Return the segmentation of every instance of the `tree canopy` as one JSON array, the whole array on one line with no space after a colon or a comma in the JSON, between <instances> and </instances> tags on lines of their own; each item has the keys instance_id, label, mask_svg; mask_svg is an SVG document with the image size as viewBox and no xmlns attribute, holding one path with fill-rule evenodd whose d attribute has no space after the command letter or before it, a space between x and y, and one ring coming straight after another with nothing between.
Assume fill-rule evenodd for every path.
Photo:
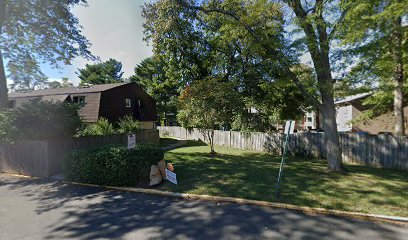
<instances>
[{"instance_id":1,"label":"tree canopy","mask_svg":"<svg viewBox=\"0 0 408 240\"><path fill-rule=\"evenodd\" d=\"M250 80L254 74L266 84L273 84L266 88L286 86L278 83L282 81L290 82L297 88L291 88L303 98L306 103L322 113L325 132L327 156L329 169L335 171L341 171L342 167L333 96L333 81L330 57L331 52L330 45L336 34L337 25L341 23L344 11L332 1L325 1L319 0L302 2L298 0L276 1L261 0L257 1L234 0L222 1L205 1L162 0L152 3L147 3L144 8L143 14L146 19L145 28L145 35L147 40L151 40L155 54L164 55L174 63L170 69L178 74L179 79L194 81L196 79L203 79L207 76L221 76L231 81L236 81L237 90L243 90L242 85L253 86ZM300 64L299 57L307 53L310 54L314 66L313 83L305 83L293 69ZM287 29L293 29L297 38ZM266 65L260 70L257 65ZM263 91L249 91L253 93L260 93ZM198 54L199 58L190 58ZM268 96L278 97L283 95L272 95ZM252 67L252 74L247 74ZM274 109L280 106L269 106ZM312 92L307 86L312 86ZM260 86L252 89L262 89ZM292 95L287 93L284 97Z\"/></svg>"},{"instance_id":2,"label":"tree canopy","mask_svg":"<svg viewBox=\"0 0 408 240\"><path fill-rule=\"evenodd\" d=\"M231 118L233 118L235 112L240 110L243 104L239 95L234 89L234 85L233 84L222 79L212 78L196 81L186 88L180 96L180 111L177 116L178 120L184 127L191 128L198 128L204 130L210 143L211 153L214 154L214 130L219 129L229 124Z\"/></svg>"},{"instance_id":3,"label":"tree canopy","mask_svg":"<svg viewBox=\"0 0 408 240\"><path fill-rule=\"evenodd\" d=\"M139 64L135 67L134 71L134 75L130 77L130 82L135 82L145 89L145 91L156 100L157 110L163 123L163 124L167 124L171 121L174 120L177 113L177 107L178 101L179 89L183 87L180 80L176 82L174 78L170 78L166 76L166 70L167 64L161 57L157 56L153 56L145 59Z\"/></svg>"},{"instance_id":4,"label":"tree canopy","mask_svg":"<svg viewBox=\"0 0 408 240\"><path fill-rule=\"evenodd\" d=\"M7 108L7 85L4 66L5 59L19 66L23 64L22 59L24 59L24 54L29 53L32 59L47 62L54 66L58 67L61 63L70 64L75 57L80 56L91 59L92 55L88 49L90 45L89 41L82 35L81 28L77 19L71 12L72 7L79 4L86 5L86 0L63 0L59 1L47 0L0 0L0 108Z\"/></svg>"},{"instance_id":5,"label":"tree canopy","mask_svg":"<svg viewBox=\"0 0 408 240\"><path fill-rule=\"evenodd\" d=\"M344 24L340 27L342 43L346 46L347 52L354 64L353 68L348 75L346 81L350 91L373 91L377 92L364 103L372 105L370 109L360 116L360 119L368 119L389 110L392 105L394 106L395 126L395 133L401 135L405 133L405 128L404 105L406 101L404 99L407 93L407 75L405 70L408 66L408 26L403 24L403 17L408 15L408 0L393 0L389 1L377 0L368 1L359 0L343 1L343 8L349 8L348 15L344 18Z\"/></svg>"},{"instance_id":6,"label":"tree canopy","mask_svg":"<svg viewBox=\"0 0 408 240\"><path fill-rule=\"evenodd\" d=\"M73 85L73 83L69 81L69 79L65 77L64 76L61 80L61 82L57 81L53 81L48 83L48 85L49 87L54 89L57 88L61 88L72 87Z\"/></svg>"},{"instance_id":7,"label":"tree canopy","mask_svg":"<svg viewBox=\"0 0 408 240\"><path fill-rule=\"evenodd\" d=\"M48 78L40 70L38 62L34 59L28 54L29 53L25 54L23 59L19 59L19 61L15 62L10 60L7 65L9 72L8 78L14 82L10 86L11 90L22 91L26 91L33 90L44 87L48 85Z\"/></svg>"},{"instance_id":8,"label":"tree canopy","mask_svg":"<svg viewBox=\"0 0 408 240\"><path fill-rule=\"evenodd\" d=\"M122 63L114 59L110 59L106 61L94 64L86 64L85 68L81 69L78 69L78 76L81 81L80 83L81 85L88 84L103 84L123 82L122 75L123 75L122 68Z\"/></svg>"},{"instance_id":9,"label":"tree canopy","mask_svg":"<svg viewBox=\"0 0 408 240\"><path fill-rule=\"evenodd\" d=\"M229 123L229 127L238 130L245 130L266 131L271 130L270 113L274 112L282 117L288 117L288 113L284 116L283 104L275 104L279 96L271 93L275 90L271 86L279 82L294 86L282 72L276 60L265 54L265 50L247 34L245 28L229 17L217 14L206 15L198 13L194 10L186 9L172 1L160 1L155 3L149 3L144 6L143 15L146 19L145 26L145 39L152 42L155 57L165 59L162 75L166 80L181 86L208 78L221 78L235 85L242 101L241 112ZM283 26L282 14L277 4L260 3L259 4L244 6L259 14L252 22L252 26L265 30L267 35L265 41L272 42L281 48L286 48L282 32ZM296 88L292 88L296 100L285 102L291 105L292 109L300 109L305 106L303 97ZM276 20L266 21L262 18L268 15L271 19L273 15L277 15ZM257 114L246 114L250 108L257 108ZM301 116L300 111L294 111L291 117L297 118ZM266 95L275 98L275 102L265 100ZM250 124L253 120L263 124Z\"/></svg>"}]
</instances>

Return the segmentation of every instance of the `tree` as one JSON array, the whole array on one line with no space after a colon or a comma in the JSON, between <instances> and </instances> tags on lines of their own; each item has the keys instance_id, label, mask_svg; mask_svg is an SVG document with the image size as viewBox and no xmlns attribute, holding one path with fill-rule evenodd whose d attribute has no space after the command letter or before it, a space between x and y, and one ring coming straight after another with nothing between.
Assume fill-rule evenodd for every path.
<instances>
[{"instance_id":1,"label":"tree","mask_svg":"<svg viewBox=\"0 0 408 240\"><path fill-rule=\"evenodd\" d=\"M327 155L328 167L329 171L342 171L341 151L338 136L333 95L333 88L334 80L332 76L332 69L330 59L330 44L336 36L337 26L341 24L347 10L342 10L332 1L317 0L313 1L306 1L302 4L300 0L269 1L265 0L255 1L232 0L226 1L218 1L214 0L206 1L162 0L154 3L145 5L145 9L150 9L150 18L155 18L154 24L150 24L148 30L154 29L150 33L154 49L160 44L165 44L176 40L163 33L170 29L176 29L184 34L189 31L184 28L187 22L195 26L197 22L203 21L204 15L222 19L218 30L213 33L215 36L224 33L224 39L238 37L240 44L246 44L252 46L251 50L256 52L265 59L273 60L278 75L287 76L294 84L309 104L320 111L323 117L323 125L325 132L325 146ZM299 63L298 57L309 52L313 63L316 79L315 86L319 95L313 95L303 84L295 72L290 68ZM295 40L284 36L284 25L297 26L299 38ZM177 21L183 21L183 24L176 25Z\"/></svg>"},{"instance_id":2,"label":"tree","mask_svg":"<svg viewBox=\"0 0 408 240\"><path fill-rule=\"evenodd\" d=\"M36 99L27 102L18 108L11 111L7 110L0 112L0 142L11 142L19 139L32 140L57 139L64 137L71 137L81 128L83 123L78 113L79 106L75 104L69 104L58 102L57 103Z\"/></svg>"},{"instance_id":3,"label":"tree","mask_svg":"<svg viewBox=\"0 0 408 240\"><path fill-rule=\"evenodd\" d=\"M239 94L234 89L233 84L222 79L210 78L211 79L200 80L196 81L186 88L180 96L180 110L177 117L182 126L188 128L199 128L205 133L208 138L212 155L215 155L214 144L214 130L220 128L230 121L236 111L239 111L243 106Z\"/></svg>"},{"instance_id":4,"label":"tree","mask_svg":"<svg viewBox=\"0 0 408 240\"><path fill-rule=\"evenodd\" d=\"M123 75L122 68L122 63L114 59L110 59L107 61L95 64L86 64L85 69L78 69L79 71L78 76L81 80L80 85L88 84L103 84L123 82L122 75Z\"/></svg>"},{"instance_id":5,"label":"tree","mask_svg":"<svg viewBox=\"0 0 408 240\"><path fill-rule=\"evenodd\" d=\"M72 87L73 85L74 84L70 82L68 78L64 77L61 80L61 82L57 81L53 81L48 83L49 87L53 89L58 88L63 88Z\"/></svg>"},{"instance_id":6,"label":"tree","mask_svg":"<svg viewBox=\"0 0 408 240\"><path fill-rule=\"evenodd\" d=\"M73 83L69 81L69 79L65 77L64 76L61 80L61 87L72 87L73 85Z\"/></svg>"},{"instance_id":7,"label":"tree","mask_svg":"<svg viewBox=\"0 0 408 240\"><path fill-rule=\"evenodd\" d=\"M0 0L0 108L7 108L7 85L4 66L4 60L10 61L16 64L21 64L20 60L23 59L20 54L29 52L33 59L38 59L47 62L57 67L62 62L69 64L72 59L78 56L82 56L91 60L92 56L88 49L90 43L81 33L81 28L77 18L70 11L74 5L82 4L86 4L86 0L64 0L60 1L46 0Z\"/></svg>"},{"instance_id":8,"label":"tree","mask_svg":"<svg viewBox=\"0 0 408 240\"><path fill-rule=\"evenodd\" d=\"M166 76L165 68L167 67L165 61L159 56L155 56L144 59L141 63L136 66L134 70L134 75L130 77L130 81L138 84L142 87L156 100L158 112L161 118L165 120L165 124L167 124L167 116L170 114L176 116L177 112L177 104L178 102L177 97L179 94L179 89L182 85L181 81L176 81Z\"/></svg>"},{"instance_id":9,"label":"tree","mask_svg":"<svg viewBox=\"0 0 408 240\"><path fill-rule=\"evenodd\" d=\"M197 22L192 22L193 16L190 12L185 11L176 18L174 14L183 10L179 6L175 5L171 2L166 2L165 4L170 8L163 8L160 3L146 3L142 10L142 15L146 20L144 24L144 40L152 42L154 55L166 60L166 66L164 69L166 77L172 82L179 82L181 86L188 84L195 80L200 80L210 76L212 68L212 50L202 33L201 28L196 26Z\"/></svg>"},{"instance_id":10,"label":"tree","mask_svg":"<svg viewBox=\"0 0 408 240\"><path fill-rule=\"evenodd\" d=\"M10 88L14 90L21 91L21 90L26 91L34 90L38 88L45 87L48 83L48 79L45 74L41 72L38 62L34 59L26 52L21 60L20 58L17 62L9 61L7 65L9 72L8 78L14 81L10 84Z\"/></svg>"},{"instance_id":11,"label":"tree","mask_svg":"<svg viewBox=\"0 0 408 240\"><path fill-rule=\"evenodd\" d=\"M389 1L377 0L368 1L358 0L351 1L343 1L343 8L350 9L341 28L342 31L341 38L344 44L349 44L349 51L354 57L356 63L353 70L350 75L364 80L362 85L360 81L357 88L365 88L365 86L370 85L371 89L376 88L381 91L373 95L367 102L375 106L364 115L370 118L388 109L389 104L393 101L395 121L395 133L402 136L405 132L404 105L404 87L407 77L404 70L407 68L408 52L408 26L403 26L402 19L404 16L408 16L408 0L393 0Z\"/></svg>"},{"instance_id":12,"label":"tree","mask_svg":"<svg viewBox=\"0 0 408 240\"><path fill-rule=\"evenodd\" d=\"M248 34L237 26L236 22L225 16L213 15L198 15L193 11L184 9L171 1L163 1L156 3L146 4L143 10L143 15L146 19L145 24L145 39L153 42L154 58L164 58L163 67L159 67L167 81L177 86L193 83L198 80L210 78L221 78L234 84L236 88L245 104L242 108L242 112L237 114L224 127L228 129L245 130L271 130L266 110L270 108L282 112L279 108L284 105L272 105L265 101L265 95L275 97L265 93L271 89L265 85L273 85L277 82L283 81L288 82L288 78L282 74L279 67L274 59L264 55L264 50L259 47ZM282 26L278 24L275 25L262 21L259 28L265 29L269 41L278 44L285 44L282 40ZM274 10L273 5L262 12L269 16L273 14ZM303 102L303 97L297 101L286 101L296 108L298 103ZM249 113L250 109L255 107L259 110L257 114ZM268 106L260 106L264 103Z\"/></svg>"},{"instance_id":13,"label":"tree","mask_svg":"<svg viewBox=\"0 0 408 240\"><path fill-rule=\"evenodd\" d=\"M53 82L49 82L48 85L51 89L63 88L62 87L62 86L60 82L56 81L51 81Z\"/></svg>"}]
</instances>

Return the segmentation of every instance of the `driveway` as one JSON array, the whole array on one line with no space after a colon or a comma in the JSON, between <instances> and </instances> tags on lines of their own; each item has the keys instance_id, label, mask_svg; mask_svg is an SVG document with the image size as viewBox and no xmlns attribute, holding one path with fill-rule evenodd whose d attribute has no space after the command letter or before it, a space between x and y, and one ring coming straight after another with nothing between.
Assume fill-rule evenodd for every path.
<instances>
[{"instance_id":1,"label":"driveway","mask_svg":"<svg viewBox=\"0 0 408 240\"><path fill-rule=\"evenodd\" d=\"M388 224L379 224L336 217L322 216L310 216L287 210L265 208L245 205L183 200L175 198L116 191L107 191L102 189L72 185L56 181L40 179L27 179L4 174L0 174L0 239L102 239L106 238L125 239L371 239L408 239L408 227Z\"/></svg>"}]
</instances>

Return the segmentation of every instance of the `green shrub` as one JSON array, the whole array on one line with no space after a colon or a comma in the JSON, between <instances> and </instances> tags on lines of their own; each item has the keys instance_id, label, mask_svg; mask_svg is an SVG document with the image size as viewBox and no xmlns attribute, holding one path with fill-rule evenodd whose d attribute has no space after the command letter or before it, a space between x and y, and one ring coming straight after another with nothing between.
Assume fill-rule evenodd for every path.
<instances>
[{"instance_id":1,"label":"green shrub","mask_svg":"<svg viewBox=\"0 0 408 240\"><path fill-rule=\"evenodd\" d=\"M126 116L123 118L121 118L118 124L118 132L121 133L134 133L140 130L141 130L141 123L130 116Z\"/></svg>"},{"instance_id":2,"label":"green shrub","mask_svg":"<svg viewBox=\"0 0 408 240\"><path fill-rule=\"evenodd\" d=\"M79 131L77 135L82 136L86 136L105 135L110 135L115 133L114 127L113 126L108 120L104 118L100 118L97 122L87 125L83 130Z\"/></svg>"},{"instance_id":3,"label":"green shrub","mask_svg":"<svg viewBox=\"0 0 408 240\"><path fill-rule=\"evenodd\" d=\"M20 134L18 130L14 124L13 124L15 120L15 113L9 110L3 110L5 111L0 111L0 142L7 142L5 143L13 142Z\"/></svg>"},{"instance_id":4,"label":"green shrub","mask_svg":"<svg viewBox=\"0 0 408 240\"><path fill-rule=\"evenodd\" d=\"M20 139L39 140L46 139L50 139L73 136L82 125L82 122L77 112L78 106L72 104L56 103L45 101L33 100L13 110L5 110L0 112L0 141L9 142Z\"/></svg>"},{"instance_id":5,"label":"green shrub","mask_svg":"<svg viewBox=\"0 0 408 240\"><path fill-rule=\"evenodd\" d=\"M150 169L151 165L155 164L164 158L164 152L158 146L150 144L137 144L135 149L129 150L125 147L121 146L107 146L77 151L70 155L65 162L65 174L69 180L77 182L88 183L100 185L119 186L133 186L141 181L149 180Z\"/></svg>"}]
</instances>

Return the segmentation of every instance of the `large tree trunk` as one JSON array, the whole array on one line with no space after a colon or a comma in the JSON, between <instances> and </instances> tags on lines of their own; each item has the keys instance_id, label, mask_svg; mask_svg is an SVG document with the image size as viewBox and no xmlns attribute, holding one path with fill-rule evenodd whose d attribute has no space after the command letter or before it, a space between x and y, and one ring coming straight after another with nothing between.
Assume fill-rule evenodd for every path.
<instances>
[{"instance_id":1,"label":"large tree trunk","mask_svg":"<svg viewBox=\"0 0 408 240\"><path fill-rule=\"evenodd\" d=\"M300 25L304 31L309 52L311 55L317 77L318 86L322 102L319 108L323 119L323 125L325 136L325 148L329 171L343 171L342 163L342 159L336 120L336 111L334 103L333 86L334 82L331 73L331 67L329 58L330 46L330 40L327 31L327 24L323 18L324 6L324 0L316 0L315 8L315 16L311 19L303 7L300 0L293 0L288 2L289 5L293 10L300 21Z\"/></svg>"},{"instance_id":2,"label":"large tree trunk","mask_svg":"<svg viewBox=\"0 0 408 240\"><path fill-rule=\"evenodd\" d=\"M401 80L396 79L396 88L394 92L394 105L395 125L395 134L400 135L404 135L405 131L404 111L403 94L403 81Z\"/></svg>"},{"instance_id":3,"label":"large tree trunk","mask_svg":"<svg viewBox=\"0 0 408 240\"><path fill-rule=\"evenodd\" d=\"M394 24L396 25L393 36L392 46L394 50L393 56L395 64L396 64L394 74L395 85L394 96L394 104L395 126L395 134L400 135L404 135L405 133L404 111L403 90L404 71L403 67L402 38L403 38L401 30L401 25L402 21L399 17Z\"/></svg>"},{"instance_id":4,"label":"large tree trunk","mask_svg":"<svg viewBox=\"0 0 408 240\"><path fill-rule=\"evenodd\" d=\"M8 102L8 98L7 93L8 95L7 83L2 53L2 48L0 45L0 109L5 108L7 108ZM4 19L6 11L6 4L5 0L0 0L0 36L2 33L2 29L4 21Z\"/></svg>"},{"instance_id":5,"label":"large tree trunk","mask_svg":"<svg viewBox=\"0 0 408 240\"><path fill-rule=\"evenodd\" d=\"M8 98L7 80L6 79L5 70L4 66L2 53L0 47L0 109L2 109L7 108Z\"/></svg>"},{"instance_id":6,"label":"large tree trunk","mask_svg":"<svg viewBox=\"0 0 408 240\"><path fill-rule=\"evenodd\" d=\"M336 112L334 104L333 96L328 95L323 97L322 102L320 109L322 116L325 140L325 147L326 157L328 165L328 171L343 171L341 151L338 133L337 129L336 116Z\"/></svg>"},{"instance_id":7,"label":"large tree trunk","mask_svg":"<svg viewBox=\"0 0 408 240\"><path fill-rule=\"evenodd\" d=\"M337 126L336 117L336 110L334 102L334 98L333 81L331 73L331 68L328 55L328 51L320 52L320 58L315 58L315 67L317 71L317 77L319 84L319 89L321 96L322 100L322 104L320 108L322 115L323 125L325 137L325 148L329 171L336 171L343 172L342 157Z\"/></svg>"},{"instance_id":8,"label":"large tree trunk","mask_svg":"<svg viewBox=\"0 0 408 240\"><path fill-rule=\"evenodd\" d=\"M343 172L342 157L337 127L336 116L336 111L334 102L333 89L333 81L331 73L331 69L329 61L328 54L321 54L320 57L315 59L315 67L317 74L317 79L319 83L319 89L321 96L322 103L319 110L320 110L322 116L325 140L325 149L328 166L328 171L336 171Z\"/></svg>"}]
</instances>

